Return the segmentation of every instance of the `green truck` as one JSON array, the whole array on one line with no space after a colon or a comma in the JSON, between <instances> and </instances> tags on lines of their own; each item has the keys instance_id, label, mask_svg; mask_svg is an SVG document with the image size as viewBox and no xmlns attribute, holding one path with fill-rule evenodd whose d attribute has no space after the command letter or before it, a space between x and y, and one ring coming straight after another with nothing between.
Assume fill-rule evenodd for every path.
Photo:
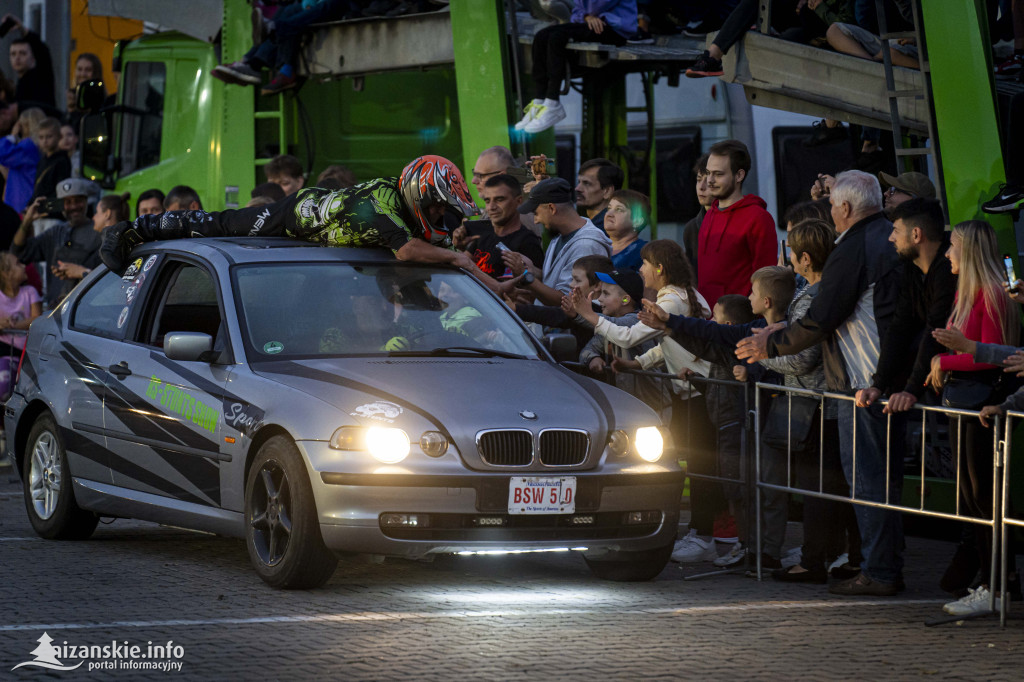
<instances>
[{"instance_id":1,"label":"green truck","mask_svg":"<svg viewBox=\"0 0 1024 682\"><path fill-rule=\"evenodd\" d=\"M96 105L85 119L82 140L84 174L113 191L137 194L154 187L165 190L182 183L197 189L207 210L218 210L245 205L254 186L264 181L261 166L278 153L290 153L302 160L312 178L328 165L339 163L350 167L360 179L398 174L408 161L423 153L443 154L461 165L463 157L448 11L399 18L355 21L318 28L303 65L306 78L302 88L274 96L260 96L257 88L224 84L209 74L218 63L240 58L251 45L251 5L245 0L225 0L220 36L211 43L174 31L160 32L117 44L113 65L120 78L116 104ZM441 45L430 51L416 47L433 39ZM344 54L331 52L337 45L345 45ZM320 60L332 59L330 68Z\"/></svg>"}]
</instances>

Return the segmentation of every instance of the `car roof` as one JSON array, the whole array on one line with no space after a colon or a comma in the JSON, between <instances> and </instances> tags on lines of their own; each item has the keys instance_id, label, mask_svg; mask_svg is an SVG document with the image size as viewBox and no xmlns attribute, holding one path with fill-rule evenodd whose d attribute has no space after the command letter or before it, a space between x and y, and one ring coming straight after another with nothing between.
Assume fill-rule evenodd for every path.
<instances>
[{"instance_id":1,"label":"car roof","mask_svg":"<svg viewBox=\"0 0 1024 682\"><path fill-rule=\"evenodd\" d=\"M218 255L233 263L300 262L316 261L331 262L396 262L395 256L388 250L381 248L355 248L323 246L295 238L277 237L236 237L218 238L190 238L148 243L136 250L139 255L157 252L172 252L189 254L208 259Z\"/></svg>"}]
</instances>

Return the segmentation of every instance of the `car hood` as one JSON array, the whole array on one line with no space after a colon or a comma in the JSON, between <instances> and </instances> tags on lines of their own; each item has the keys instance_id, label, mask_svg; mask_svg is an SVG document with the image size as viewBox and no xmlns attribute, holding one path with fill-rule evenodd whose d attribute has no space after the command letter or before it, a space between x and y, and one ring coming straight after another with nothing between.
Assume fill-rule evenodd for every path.
<instances>
[{"instance_id":1,"label":"car hood","mask_svg":"<svg viewBox=\"0 0 1024 682\"><path fill-rule=\"evenodd\" d=\"M364 408L368 403L383 401L420 415L444 430L460 430L460 424L473 429L513 427L571 427L602 433L614 425L624 406L620 402L635 402L628 394L612 395L602 385L544 361L495 358L334 358L260 363L252 368L260 375L316 397L355 417L382 417L389 420L391 415Z\"/></svg>"}]
</instances>

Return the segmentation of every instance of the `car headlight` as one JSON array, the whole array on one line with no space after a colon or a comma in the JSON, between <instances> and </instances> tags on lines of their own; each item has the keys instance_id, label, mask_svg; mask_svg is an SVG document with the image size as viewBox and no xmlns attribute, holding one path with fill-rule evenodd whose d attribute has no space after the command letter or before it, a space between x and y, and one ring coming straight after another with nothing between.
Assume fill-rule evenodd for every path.
<instances>
[{"instance_id":1,"label":"car headlight","mask_svg":"<svg viewBox=\"0 0 1024 682\"><path fill-rule=\"evenodd\" d=\"M449 445L448 438L443 434L437 431L427 431L422 434L419 443L421 450L430 457L440 457L445 454Z\"/></svg>"},{"instance_id":2,"label":"car headlight","mask_svg":"<svg viewBox=\"0 0 1024 682\"><path fill-rule=\"evenodd\" d=\"M615 430L610 434L608 442L608 447L611 452L617 456L624 456L628 454L630 445L629 438L626 432L622 430Z\"/></svg>"},{"instance_id":3,"label":"car headlight","mask_svg":"<svg viewBox=\"0 0 1024 682\"><path fill-rule=\"evenodd\" d=\"M662 456L664 448L664 440L661 432L658 427L641 427L637 429L634 441L634 445L637 453L643 460L650 462L656 462Z\"/></svg>"},{"instance_id":4,"label":"car headlight","mask_svg":"<svg viewBox=\"0 0 1024 682\"><path fill-rule=\"evenodd\" d=\"M391 427L382 427L374 426L369 428L346 426L336 430L332 436L329 444L332 448L344 450L365 450L381 463L392 464L400 462L406 458L410 451L410 441L408 436L402 429Z\"/></svg>"}]
</instances>

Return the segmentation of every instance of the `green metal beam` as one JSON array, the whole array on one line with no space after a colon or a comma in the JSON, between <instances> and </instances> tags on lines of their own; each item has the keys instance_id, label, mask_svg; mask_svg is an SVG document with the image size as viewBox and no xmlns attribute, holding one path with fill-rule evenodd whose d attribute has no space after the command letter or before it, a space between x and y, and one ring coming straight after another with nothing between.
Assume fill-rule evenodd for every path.
<instances>
[{"instance_id":1,"label":"green metal beam","mask_svg":"<svg viewBox=\"0 0 1024 682\"><path fill-rule=\"evenodd\" d=\"M469 172L479 153L489 147L499 145L510 146L508 104L511 100L507 79L510 70L506 68L507 42L504 23L504 2L500 0L450 0L451 28L456 68L457 93L462 143L462 170Z\"/></svg>"},{"instance_id":2,"label":"green metal beam","mask_svg":"<svg viewBox=\"0 0 1024 682\"><path fill-rule=\"evenodd\" d=\"M975 218L984 218L996 228L1002 249L1010 253L1018 253L1011 217L982 214L980 205L995 193L1005 178L991 68L988 58L988 44L982 30L985 25L985 10L980 0L929 0L920 3L930 66L935 118L949 215L952 223Z\"/></svg>"}]
</instances>

